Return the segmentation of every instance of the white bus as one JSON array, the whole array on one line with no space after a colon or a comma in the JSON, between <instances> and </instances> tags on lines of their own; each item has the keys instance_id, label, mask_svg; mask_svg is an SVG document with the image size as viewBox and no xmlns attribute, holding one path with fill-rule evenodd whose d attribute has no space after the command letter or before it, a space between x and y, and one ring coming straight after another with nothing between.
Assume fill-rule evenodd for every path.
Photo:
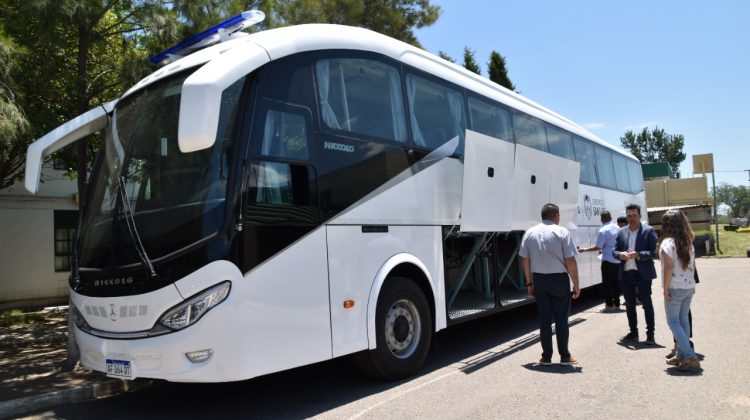
<instances>
[{"instance_id":1,"label":"white bus","mask_svg":"<svg viewBox=\"0 0 750 420\"><path fill-rule=\"evenodd\" d=\"M633 156L602 141L574 123L529 100L423 50L362 28L316 24L274 29L228 39L171 62L139 82L115 101L82 115L44 136L28 148L26 188L36 192L42 159L63 146L103 128L107 129L91 178L78 232L70 281L71 312L83 367L113 376L158 378L182 382L215 382L241 380L351 354L367 371L386 378L399 378L415 373L425 360L434 333L457 323L534 301L527 295L517 253L523 231L540 221L540 209L547 201L557 203L579 246L591 243L599 226L598 212L606 208L618 216L630 202L645 204L640 166ZM580 255L581 287L601 283L597 259Z\"/></svg>"}]
</instances>

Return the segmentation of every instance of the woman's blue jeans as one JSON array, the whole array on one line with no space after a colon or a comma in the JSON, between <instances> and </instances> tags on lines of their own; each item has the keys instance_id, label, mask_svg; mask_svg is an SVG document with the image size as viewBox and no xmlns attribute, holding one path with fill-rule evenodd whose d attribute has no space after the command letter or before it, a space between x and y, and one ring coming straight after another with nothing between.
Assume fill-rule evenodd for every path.
<instances>
[{"instance_id":1,"label":"woman's blue jeans","mask_svg":"<svg viewBox=\"0 0 750 420\"><path fill-rule=\"evenodd\" d=\"M668 324L678 345L677 357L681 359L691 359L697 357L690 345L690 325L688 316L692 299L695 293L695 288L689 289L670 289L669 292L672 298L670 302L665 300L665 310Z\"/></svg>"}]
</instances>

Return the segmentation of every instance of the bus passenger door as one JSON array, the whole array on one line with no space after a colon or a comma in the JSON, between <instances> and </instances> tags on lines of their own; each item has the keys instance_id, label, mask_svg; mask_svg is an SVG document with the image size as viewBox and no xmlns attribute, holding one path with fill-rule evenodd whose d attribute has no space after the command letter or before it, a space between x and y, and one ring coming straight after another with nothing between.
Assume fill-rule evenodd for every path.
<instances>
[{"instance_id":1,"label":"bus passenger door","mask_svg":"<svg viewBox=\"0 0 750 420\"><path fill-rule=\"evenodd\" d=\"M243 332L251 338L247 353L248 359L256 361L254 375L259 375L313 363L332 358L325 229L321 227L321 220L318 202L317 171L311 160L312 117L308 108L259 99L255 113L248 158L245 168L244 188L241 205L241 241L238 260L247 282L239 287L244 288L245 312L241 315L248 320L248 331Z\"/></svg>"}]
</instances>

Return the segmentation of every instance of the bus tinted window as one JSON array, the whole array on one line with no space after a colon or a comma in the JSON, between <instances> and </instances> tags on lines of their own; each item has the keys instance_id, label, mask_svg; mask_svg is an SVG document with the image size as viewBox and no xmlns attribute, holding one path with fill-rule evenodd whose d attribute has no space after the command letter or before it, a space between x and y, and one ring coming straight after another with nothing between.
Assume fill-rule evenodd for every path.
<instances>
[{"instance_id":1,"label":"bus tinted window","mask_svg":"<svg viewBox=\"0 0 750 420\"><path fill-rule=\"evenodd\" d=\"M632 193L637 193L643 190L643 184L642 171L640 163L636 161L628 160L627 159L627 163L629 171L630 184Z\"/></svg>"},{"instance_id":2,"label":"bus tinted window","mask_svg":"<svg viewBox=\"0 0 750 420\"><path fill-rule=\"evenodd\" d=\"M561 130L548 126L547 127L547 139L550 153L571 160L576 160L573 151L572 139L571 135Z\"/></svg>"},{"instance_id":3,"label":"bus tinted window","mask_svg":"<svg viewBox=\"0 0 750 420\"><path fill-rule=\"evenodd\" d=\"M402 142L406 140L406 126L399 70L376 60L347 58L344 59L326 59L317 61L315 67L319 105L323 122L328 128L357 133Z\"/></svg>"},{"instance_id":4,"label":"bus tinted window","mask_svg":"<svg viewBox=\"0 0 750 420\"><path fill-rule=\"evenodd\" d=\"M409 103L414 145L433 150L458 135L462 142L466 126L463 105L463 97L460 92L443 85L410 74L406 76L407 95Z\"/></svg>"},{"instance_id":5,"label":"bus tinted window","mask_svg":"<svg viewBox=\"0 0 750 420\"><path fill-rule=\"evenodd\" d=\"M628 169L626 161L624 157L619 155L614 155L613 157L614 171L617 185L617 189L624 191L631 192L630 179L628 172Z\"/></svg>"},{"instance_id":6,"label":"bus tinted window","mask_svg":"<svg viewBox=\"0 0 750 420\"><path fill-rule=\"evenodd\" d=\"M292 113L269 109L266 113L261 149L261 154L265 156L272 156L291 159L304 160L308 159L308 136L305 118L301 115Z\"/></svg>"},{"instance_id":7,"label":"bus tinted window","mask_svg":"<svg viewBox=\"0 0 750 420\"><path fill-rule=\"evenodd\" d=\"M492 137L510 142L513 142L510 118L510 114L507 110L484 101L473 98L469 98L468 103L471 126L472 130Z\"/></svg>"},{"instance_id":8,"label":"bus tinted window","mask_svg":"<svg viewBox=\"0 0 750 420\"><path fill-rule=\"evenodd\" d=\"M547 151L545 129L541 122L520 114L514 114L514 120L513 118L515 138L517 143L543 151Z\"/></svg>"},{"instance_id":9,"label":"bus tinted window","mask_svg":"<svg viewBox=\"0 0 750 420\"><path fill-rule=\"evenodd\" d=\"M609 188L616 188L616 183L614 169L612 161L612 153L608 150L598 147L596 149L596 167L600 185Z\"/></svg>"},{"instance_id":10,"label":"bus tinted window","mask_svg":"<svg viewBox=\"0 0 750 420\"><path fill-rule=\"evenodd\" d=\"M578 137L574 138L574 146L576 161L580 163L581 167L580 170L581 182L597 185L597 180L594 157L594 148L592 144Z\"/></svg>"}]
</instances>

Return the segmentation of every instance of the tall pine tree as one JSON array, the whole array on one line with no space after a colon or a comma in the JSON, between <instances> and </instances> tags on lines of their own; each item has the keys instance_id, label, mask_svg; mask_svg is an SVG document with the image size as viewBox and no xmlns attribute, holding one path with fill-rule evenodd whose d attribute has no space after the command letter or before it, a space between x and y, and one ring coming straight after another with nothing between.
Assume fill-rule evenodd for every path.
<instances>
[{"instance_id":1,"label":"tall pine tree","mask_svg":"<svg viewBox=\"0 0 750 420\"><path fill-rule=\"evenodd\" d=\"M505 58L496 51L492 51L488 64L488 71L490 80L512 91L516 91L516 88L509 78L507 72Z\"/></svg>"}]
</instances>

